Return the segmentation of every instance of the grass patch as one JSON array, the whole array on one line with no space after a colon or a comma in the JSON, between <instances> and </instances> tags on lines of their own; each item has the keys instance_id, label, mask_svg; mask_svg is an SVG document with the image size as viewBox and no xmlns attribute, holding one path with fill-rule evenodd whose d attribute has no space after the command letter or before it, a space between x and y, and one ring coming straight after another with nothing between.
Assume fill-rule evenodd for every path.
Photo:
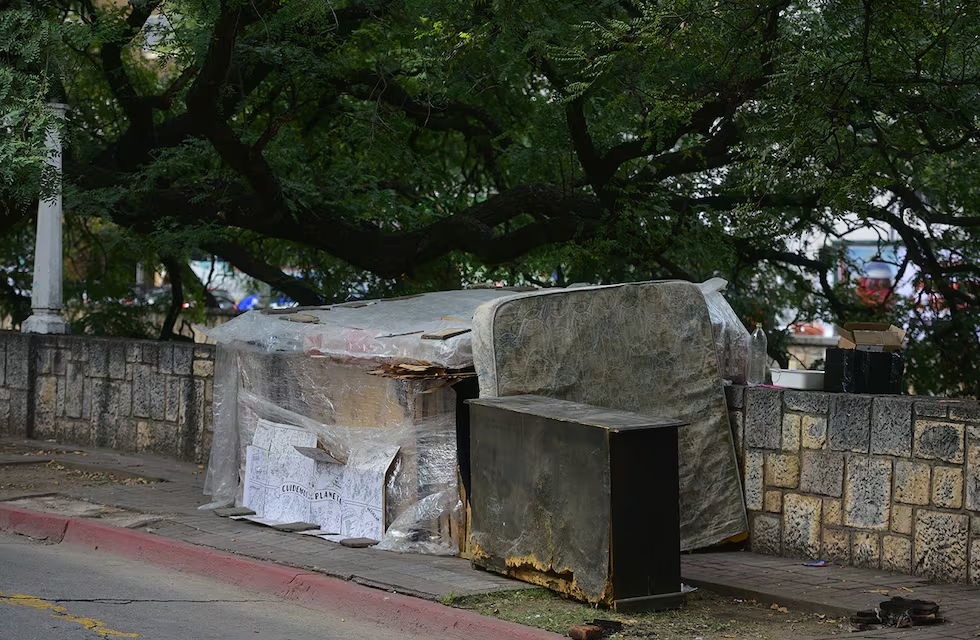
<instances>
[{"instance_id":1,"label":"grass patch","mask_svg":"<svg viewBox=\"0 0 980 640\"><path fill-rule=\"evenodd\" d=\"M448 604L489 616L543 629L565 635L571 625L587 623L596 618L624 622L624 631L609 637L626 640L653 638L660 640L670 640L758 638L776 640L794 637L833 635L847 631L846 622L817 614L770 608L754 601L725 597L701 590L689 595L685 606L677 610L624 615L565 599L546 589L532 588L527 589L453 598Z\"/></svg>"}]
</instances>

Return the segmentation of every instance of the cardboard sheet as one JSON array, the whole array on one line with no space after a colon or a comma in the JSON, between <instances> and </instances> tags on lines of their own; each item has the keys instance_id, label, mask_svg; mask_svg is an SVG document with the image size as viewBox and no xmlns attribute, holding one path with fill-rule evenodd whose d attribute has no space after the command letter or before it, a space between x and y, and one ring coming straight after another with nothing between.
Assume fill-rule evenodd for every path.
<instances>
[{"instance_id":1,"label":"cardboard sheet","mask_svg":"<svg viewBox=\"0 0 980 640\"><path fill-rule=\"evenodd\" d=\"M315 436L303 429L260 419L252 444L247 447L243 505L255 511L255 515L245 518L262 524L277 524L295 522L309 522L320 526L320 535L339 535L343 538L363 537L380 540L384 532L385 492L387 475L399 450L399 446L366 446L352 450L348 464L341 464L317 449Z\"/></svg>"}]
</instances>

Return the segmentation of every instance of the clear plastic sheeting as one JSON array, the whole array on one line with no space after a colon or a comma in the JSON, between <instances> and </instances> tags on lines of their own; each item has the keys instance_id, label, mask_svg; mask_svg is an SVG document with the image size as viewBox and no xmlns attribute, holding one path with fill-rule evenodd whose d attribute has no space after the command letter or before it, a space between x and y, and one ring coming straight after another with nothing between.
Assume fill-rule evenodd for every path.
<instances>
[{"instance_id":1,"label":"clear plastic sheeting","mask_svg":"<svg viewBox=\"0 0 980 640\"><path fill-rule=\"evenodd\" d=\"M473 365L469 334L465 333L442 340L422 338L444 330L469 330L474 310L482 303L514 293L503 289L475 289L429 293L401 298L355 302L325 307L288 309L277 311L250 311L229 322L207 331L207 335L220 344L245 343L255 349L269 353L300 353L310 356L323 355L341 361L356 359L382 362L421 361L450 369L464 368Z\"/></svg>"},{"instance_id":2,"label":"clear plastic sheeting","mask_svg":"<svg viewBox=\"0 0 980 640\"><path fill-rule=\"evenodd\" d=\"M546 291L493 301L479 308L473 320L473 348L481 398L532 394L687 421L688 425L679 429L681 541L684 550L706 547L746 530L746 518L709 309L698 285L681 282L655 282Z\"/></svg>"},{"instance_id":3,"label":"clear plastic sheeting","mask_svg":"<svg viewBox=\"0 0 980 640\"><path fill-rule=\"evenodd\" d=\"M736 384L745 384L748 359L750 334L723 294L729 283L722 278L713 278L697 286L704 296L711 320L719 369L722 378Z\"/></svg>"},{"instance_id":4,"label":"clear plastic sheeting","mask_svg":"<svg viewBox=\"0 0 980 640\"><path fill-rule=\"evenodd\" d=\"M212 496L212 502L201 506L200 509L211 509L229 506L234 503L238 490L239 481L238 470L239 432L237 427L239 376L237 351L218 345L216 356L216 364L213 384L214 400L214 413L213 432L209 463L205 479L204 494Z\"/></svg>"},{"instance_id":5,"label":"clear plastic sheeting","mask_svg":"<svg viewBox=\"0 0 980 640\"><path fill-rule=\"evenodd\" d=\"M445 490L429 495L415 503L399 515L391 524L377 548L384 550L403 552L411 552L434 555L458 555L459 548L454 540L446 540L443 532L445 523L452 527L459 528L463 514L463 507L457 488L451 487Z\"/></svg>"},{"instance_id":6,"label":"clear plastic sheeting","mask_svg":"<svg viewBox=\"0 0 980 640\"><path fill-rule=\"evenodd\" d=\"M356 467L358 453L379 448L398 450L385 479L383 503L385 532L381 547L391 550L446 554L458 554L462 537L457 468L454 374L473 365L470 327L473 313L481 303L514 293L500 289L440 292L401 299L364 302L280 313L249 312L207 333L219 343L215 389L215 428L206 484L213 506L243 503L248 452L261 421L300 428L315 435L316 447L336 462ZM382 366L407 364L405 375L377 374Z\"/></svg>"}]
</instances>

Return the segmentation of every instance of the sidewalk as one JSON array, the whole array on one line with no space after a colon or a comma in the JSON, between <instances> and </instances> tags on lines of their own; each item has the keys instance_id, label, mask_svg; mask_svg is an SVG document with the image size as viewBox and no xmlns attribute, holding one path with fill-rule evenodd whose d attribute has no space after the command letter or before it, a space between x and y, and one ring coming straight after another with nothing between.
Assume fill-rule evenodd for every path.
<instances>
[{"instance_id":1,"label":"sidewalk","mask_svg":"<svg viewBox=\"0 0 980 640\"><path fill-rule=\"evenodd\" d=\"M958 584L932 584L921 578L882 571L832 565L825 567L807 567L799 560L742 552L689 554L682 557L682 574L686 583L718 593L757 600L764 604L777 604L793 609L802 609L835 616L848 616L859 610L873 609L881 602L895 596L938 602L948 623L932 627L919 627L906 630L888 629L850 634L846 637L877 638L919 638L924 640L980 638L980 587Z\"/></svg>"},{"instance_id":2,"label":"sidewalk","mask_svg":"<svg viewBox=\"0 0 980 640\"><path fill-rule=\"evenodd\" d=\"M165 480L160 483L87 487L59 486L56 494L151 515L133 528L156 536L339 578L357 584L429 600L504 590L529 588L527 584L472 568L469 561L460 558L391 553L372 549L352 549L337 544L221 517L196 508L209 500L202 492L205 473L196 465L147 455L133 456L110 451L56 445L44 442L0 438L0 444L23 445L24 450L62 451L30 456L0 452L0 465L47 462L52 459L72 465ZM938 601L948 622L943 625L902 630L890 629L850 634L846 637L936 640L980 638L980 587L931 584L920 578L870 570L835 566L813 568L802 566L801 561L742 552L689 554L681 557L684 582L713 592L842 617L872 607L894 595ZM0 505L32 509L44 501L36 497L51 491L14 491L0 490Z\"/></svg>"},{"instance_id":3,"label":"sidewalk","mask_svg":"<svg viewBox=\"0 0 980 640\"><path fill-rule=\"evenodd\" d=\"M245 556L309 570L368 586L431 600L510 589L528 588L527 584L473 568L467 559L391 553L372 549L355 549L302 535L281 532L248 522L219 517L210 511L199 511L197 507L210 501L202 492L205 474L197 465L146 455L132 456L104 450L56 445L52 443L3 438L2 443L23 444L31 450L65 450L63 454L35 456L0 454L0 464L23 464L27 459L41 463L51 460L105 470L115 469L129 474L164 480L158 483L93 487L64 486L56 491L60 495L160 516L157 521L139 529L160 536ZM39 494L22 490L16 494L0 494L0 500L16 506L38 509L17 499ZM82 457L72 451L82 451L88 454Z\"/></svg>"}]
</instances>

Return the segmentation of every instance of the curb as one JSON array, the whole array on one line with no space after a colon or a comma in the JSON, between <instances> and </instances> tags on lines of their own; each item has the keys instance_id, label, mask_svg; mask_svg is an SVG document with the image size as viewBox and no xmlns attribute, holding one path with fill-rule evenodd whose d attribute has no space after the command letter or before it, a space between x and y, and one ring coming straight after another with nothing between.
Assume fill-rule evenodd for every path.
<instances>
[{"instance_id":1,"label":"curb","mask_svg":"<svg viewBox=\"0 0 980 640\"><path fill-rule=\"evenodd\" d=\"M144 562L163 568L205 577L251 590L272 594L308 607L329 611L333 614L354 620L374 623L391 630L409 634L426 634L436 638L467 640L555 640L563 636L542 630L488 617L434 602L391 593L311 572L243 557L137 531L104 525L94 521L12 507L0 503L0 530Z\"/></svg>"}]
</instances>

